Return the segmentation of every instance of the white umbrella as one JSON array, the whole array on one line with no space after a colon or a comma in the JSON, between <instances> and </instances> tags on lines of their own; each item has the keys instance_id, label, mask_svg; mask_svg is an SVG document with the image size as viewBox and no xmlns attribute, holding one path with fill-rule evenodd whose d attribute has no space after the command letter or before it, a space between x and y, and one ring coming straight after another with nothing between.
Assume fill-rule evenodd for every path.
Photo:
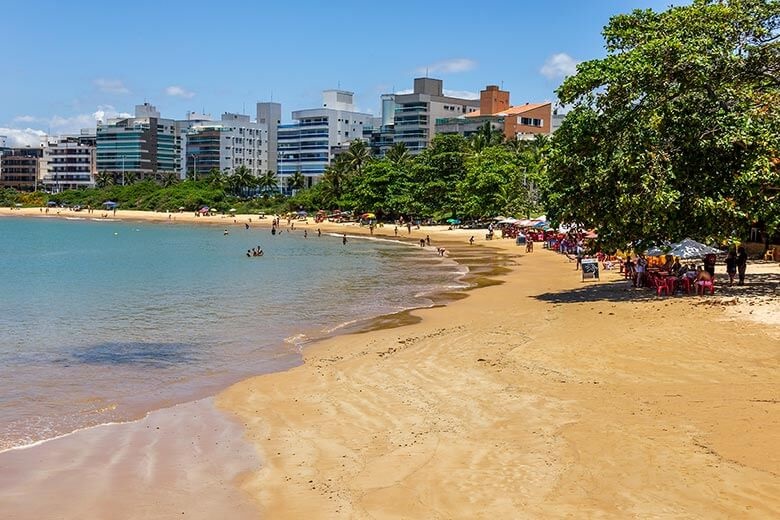
<instances>
[{"instance_id":1,"label":"white umbrella","mask_svg":"<svg viewBox=\"0 0 780 520\"><path fill-rule=\"evenodd\" d=\"M668 254L684 259L691 259L704 257L705 255L722 253L721 250L711 247L688 238L686 238L680 242L672 245L672 247Z\"/></svg>"},{"instance_id":2,"label":"white umbrella","mask_svg":"<svg viewBox=\"0 0 780 520\"><path fill-rule=\"evenodd\" d=\"M497 222L497 224L514 224L518 222L518 220L514 218L510 217L508 218L507 218Z\"/></svg>"}]
</instances>

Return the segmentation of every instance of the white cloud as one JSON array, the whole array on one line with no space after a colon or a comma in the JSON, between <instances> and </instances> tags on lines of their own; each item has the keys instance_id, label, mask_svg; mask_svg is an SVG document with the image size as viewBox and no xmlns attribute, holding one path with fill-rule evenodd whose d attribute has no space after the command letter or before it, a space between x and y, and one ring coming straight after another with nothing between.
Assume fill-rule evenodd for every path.
<instances>
[{"instance_id":1,"label":"white cloud","mask_svg":"<svg viewBox=\"0 0 780 520\"><path fill-rule=\"evenodd\" d=\"M0 136L6 137L6 145L10 147L37 147L45 140L46 133L42 131L29 128L22 129L6 128L0 127Z\"/></svg>"},{"instance_id":2,"label":"white cloud","mask_svg":"<svg viewBox=\"0 0 780 520\"><path fill-rule=\"evenodd\" d=\"M115 94L125 94L130 93L130 90L125 86L121 80L113 79L99 78L94 80L94 84L100 91Z\"/></svg>"},{"instance_id":3,"label":"white cloud","mask_svg":"<svg viewBox=\"0 0 780 520\"><path fill-rule=\"evenodd\" d=\"M455 90L443 89L443 95L447 96L466 99L480 99L480 94L476 92L461 90Z\"/></svg>"},{"instance_id":4,"label":"white cloud","mask_svg":"<svg viewBox=\"0 0 780 520\"><path fill-rule=\"evenodd\" d=\"M95 112L70 116L55 115L49 118L37 117L28 115L16 116L13 122L28 123L36 122L40 126L45 126L52 135L74 134L83 129L94 129L98 121L105 121L111 118L133 117L130 113L118 112L113 105L97 105ZM9 146L26 146L31 143L37 144L41 136L46 135L45 131L28 128L20 129L5 128L0 130L0 134L8 137Z\"/></svg>"},{"instance_id":5,"label":"white cloud","mask_svg":"<svg viewBox=\"0 0 780 520\"><path fill-rule=\"evenodd\" d=\"M576 67L579 62L566 53L558 53L549 57L541 68L540 73L549 79L557 79L572 75L576 73Z\"/></svg>"},{"instance_id":6,"label":"white cloud","mask_svg":"<svg viewBox=\"0 0 780 520\"><path fill-rule=\"evenodd\" d=\"M165 91L166 95L189 99L195 96L195 93L187 90L180 86L173 85L166 88Z\"/></svg>"},{"instance_id":7,"label":"white cloud","mask_svg":"<svg viewBox=\"0 0 780 520\"><path fill-rule=\"evenodd\" d=\"M396 91L395 94L400 95L411 94L414 92L413 89L401 89L403 90Z\"/></svg>"},{"instance_id":8,"label":"white cloud","mask_svg":"<svg viewBox=\"0 0 780 520\"><path fill-rule=\"evenodd\" d=\"M417 68L418 73L434 74L439 73L445 74L465 72L474 69L478 64L473 60L465 58L456 58L438 62Z\"/></svg>"}]
</instances>

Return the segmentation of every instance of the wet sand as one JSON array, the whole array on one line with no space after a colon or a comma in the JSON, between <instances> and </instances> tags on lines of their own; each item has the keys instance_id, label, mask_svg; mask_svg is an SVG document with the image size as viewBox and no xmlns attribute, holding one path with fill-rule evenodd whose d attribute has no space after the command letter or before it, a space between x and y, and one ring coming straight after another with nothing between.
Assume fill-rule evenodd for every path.
<instances>
[{"instance_id":1,"label":"wet sand","mask_svg":"<svg viewBox=\"0 0 780 520\"><path fill-rule=\"evenodd\" d=\"M206 399L154 412L139 421L93 427L28 448L11 450L0 454L0 517L6 520L81 519L162 519L178 518L207 519L221 518L250 519L257 518L257 505L235 485L244 473L255 470L259 462L256 451L242 439L241 425L213 406L213 399Z\"/></svg>"},{"instance_id":2,"label":"wet sand","mask_svg":"<svg viewBox=\"0 0 780 520\"><path fill-rule=\"evenodd\" d=\"M359 333L332 337L304 351L304 364L289 371L256 377L232 386L216 397L218 407L237 416L243 433L209 413L191 422L175 420L170 410L158 412L172 439L133 422L124 433L112 426L88 430L32 449L0 454L0 503L13 505L11 518L42 518L41 512L58 511L57 518L170 518L180 507L186 518L240 517L255 508L265 518L540 518L585 517L764 518L780 516L780 452L775 448L780 431L780 334L775 267L769 266L768 282L755 290L763 300L725 288L713 297L656 298L647 292L628 289L615 273L606 273L601 282L582 282L566 258L540 249L526 256L510 240L485 242L484 231L423 228L407 238L416 242L430 233L434 247L445 244L453 257L473 266L472 281L482 286L435 308L413 311ZM309 224L308 231L367 233L356 225ZM223 226L227 217L189 218ZM250 442L258 459L246 455L241 434ZM118 211L117 218L143 220L144 216ZM218 442L197 427L224 437ZM394 234L387 225L374 233ZM478 245L466 245L473 233Z\"/></svg>"}]
</instances>

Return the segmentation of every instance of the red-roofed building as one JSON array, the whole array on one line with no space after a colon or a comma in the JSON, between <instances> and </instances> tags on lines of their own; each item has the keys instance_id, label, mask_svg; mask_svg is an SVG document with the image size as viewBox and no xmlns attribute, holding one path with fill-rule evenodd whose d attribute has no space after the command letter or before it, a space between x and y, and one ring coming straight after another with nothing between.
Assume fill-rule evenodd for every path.
<instances>
[{"instance_id":1,"label":"red-roofed building","mask_svg":"<svg viewBox=\"0 0 780 520\"><path fill-rule=\"evenodd\" d=\"M554 113L552 103L527 103L523 105L511 106L509 100L510 92L501 90L496 85L489 85L480 92L480 109L456 118L436 119L436 133L455 133L466 136L476 133L487 121L494 130L501 130L507 139L529 139L538 134L549 135L556 129L557 123L561 117Z\"/></svg>"}]
</instances>

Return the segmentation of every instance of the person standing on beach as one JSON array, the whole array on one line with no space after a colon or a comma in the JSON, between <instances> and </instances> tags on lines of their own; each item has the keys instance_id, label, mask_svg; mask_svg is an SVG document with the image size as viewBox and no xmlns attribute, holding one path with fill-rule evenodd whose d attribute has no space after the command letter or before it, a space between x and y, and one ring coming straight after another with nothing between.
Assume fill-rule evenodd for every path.
<instances>
[{"instance_id":1,"label":"person standing on beach","mask_svg":"<svg viewBox=\"0 0 780 520\"><path fill-rule=\"evenodd\" d=\"M739 278L739 285L744 285L747 261L747 254L745 248L742 246L740 246L737 251L736 264L738 272Z\"/></svg>"},{"instance_id":2,"label":"person standing on beach","mask_svg":"<svg viewBox=\"0 0 780 520\"><path fill-rule=\"evenodd\" d=\"M471 236L469 240L469 244L472 245L473 245L475 239L474 236Z\"/></svg>"},{"instance_id":3,"label":"person standing on beach","mask_svg":"<svg viewBox=\"0 0 780 520\"><path fill-rule=\"evenodd\" d=\"M398 226L395 226L394 231L394 236L398 237Z\"/></svg>"},{"instance_id":4,"label":"person standing on beach","mask_svg":"<svg viewBox=\"0 0 780 520\"><path fill-rule=\"evenodd\" d=\"M317 230L317 236L320 237L321 237L321 231L319 227Z\"/></svg>"},{"instance_id":5,"label":"person standing on beach","mask_svg":"<svg viewBox=\"0 0 780 520\"><path fill-rule=\"evenodd\" d=\"M430 236L428 235L426 235L425 241L428 246L432 245L431 244Z\"/></svg>"},{"instance_id":6,"label":"person standing on beach","mask_svg":"<svg viewBox=\"0 0 780 520\"><path fill-rule=\"evenodd\" d=\"M408 234L411 234L411 229L412 225L411 222L407 222L407 226Z\"/></svg>"},{"instance_id":7,"label":"person standing on beach","mask_svg":"<svg viewBox=\"0 0 780 520\"><path fill-rule=\"evenodd\" d=\"M342 237L342 245L346 245L347 243L347 236L345 232Z\"/></svg>"},{"instance_id":8,"label":"person standing on beach","mask_svg":"<svg viewBox=\"0 0 780 520\"><path fill-rule=\"evenodd\" d=\"M728 255L725 261L726 265L726 271L729 278L729 282L730 286L733 286L735 276L737 273L737 259L736 254L734 250L729 250Z\"/></svg>"}]
</instances>

